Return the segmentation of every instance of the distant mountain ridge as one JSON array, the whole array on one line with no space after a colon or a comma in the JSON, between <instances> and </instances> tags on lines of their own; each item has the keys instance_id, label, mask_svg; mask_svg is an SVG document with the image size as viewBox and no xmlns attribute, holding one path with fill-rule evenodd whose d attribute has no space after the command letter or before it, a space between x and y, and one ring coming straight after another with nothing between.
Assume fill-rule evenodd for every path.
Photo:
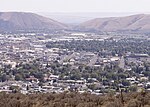
<instances>
[{"instance_id":1,"label":"distant mountain ridge","mask_svg":"<svg viewBox=\"0 0 150 107\"><path fill-rule=\"evenodd\" d=\"M87 21L76 26L72 26L61 23L50 18L44 17L33 13L19 12L0 12L0 31L10 31L29 30L50 30L54 31L61 30L71 30L90 31L94 31L92 30L101 31L149 31L150 33L150 15L142 14L135 15L122 17L116 17L102 18L98 18Z\"/></svg>"},{"instance_id":2,"label":"distant mountain ridge","mask_svg":"<svg viewBox=\"0 0 150 107\"><path fill-rule=\"evenodd\" d=\"M41 16L33 13L17 12L0 12L0 31L6 31L23 30L45 30L43 29L52 30L66 29L67 27L67 25L63 24L52 19Z\"/></svg>"},{"instance_id":3,"label":"distant mountain ridge","mask_svg":"<svg viewBox=\"0 0 150 107\"><path fill-rule=\"evenodd\" d=\"M106 31L150 31L150 15L140 14L136 15L135 15L123 17L118 17L102 18L98 18L91 20L88 21L80 24L80 25L77 26L78 29L86 30L90 30L93 29L91 30Z\"/></svg>"}]
</instances>

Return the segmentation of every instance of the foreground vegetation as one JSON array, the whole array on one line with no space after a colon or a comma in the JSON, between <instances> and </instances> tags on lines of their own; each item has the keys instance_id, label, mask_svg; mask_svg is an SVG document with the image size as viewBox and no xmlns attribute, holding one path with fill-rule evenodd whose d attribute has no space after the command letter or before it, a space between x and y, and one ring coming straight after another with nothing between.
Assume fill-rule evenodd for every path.
<instances>
[{"instance_id":1,"label":"foreground vegetation","mask_svg":"<svg viewBox=\"0 0 150 107\"><path fill-rule=\"evenodd\" d=\"M104 96L92 95L88 93L86 93L80 94L75 92L71 93L64 92L66 93L57 94L53 93L49 94L37 94L25 95L18 93L13 94L15 93L8 94L4 93L0 93L0 106L3 107L150 107L150 94L149 92L133 93L125 93L116 95L116 96L112 94L106 95Z\"/></svg>"}]
</instances>

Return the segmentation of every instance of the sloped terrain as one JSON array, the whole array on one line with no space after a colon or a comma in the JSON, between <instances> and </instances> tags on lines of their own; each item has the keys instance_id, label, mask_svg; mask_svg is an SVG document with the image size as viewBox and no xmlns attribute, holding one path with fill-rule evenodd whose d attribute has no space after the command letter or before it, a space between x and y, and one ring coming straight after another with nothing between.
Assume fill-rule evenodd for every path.
<instances>
[{"instance_id":1,"label":"sloped terrain","mask_svg":"<svg viewBox=\"0 0 150 107\"><path fill-rule=\"evenodd\" d=\"M138 15L136 15L124 17L120 17L104 18L99 18L95 19L82 23L78 26L78 29L90 29L88 30L92 29L102 31L146 31L150 30L150 15L140 14Z\"/></svg>"},{"instance_id":2,"label":"sloped terrain","mask_svg":"<svg viewBox=\"0 0 150 107\"><path fill-rule=\"evenodd\" d=\"M55 30L64 29L68 27L64 24L58 22L52 19L48 18L32 13L15 12L1 12L0 15L0 29L1 31L5 31L22 30L42 30L46 29L50 30L54 30L57 29Z\"/></svg>"},{"instance_id":3,"label":"sloped terrain","mask_svg":"<svg viewBox=\"0 0 150 107\"><path fill-rule=\"evenodd\" d=\"M46 94L35 94L25 95L17 93L16 94L12 94L0 93L0 103L1 107L150 107L150 93L125 93L121 96L120 94L116 96L115 96L112 94L110 94L103 96L94 95L86 93L81 94L77 93L73 92L75 93L71 93L53 94L48 93Z\"/></svg>"}]
</instances>

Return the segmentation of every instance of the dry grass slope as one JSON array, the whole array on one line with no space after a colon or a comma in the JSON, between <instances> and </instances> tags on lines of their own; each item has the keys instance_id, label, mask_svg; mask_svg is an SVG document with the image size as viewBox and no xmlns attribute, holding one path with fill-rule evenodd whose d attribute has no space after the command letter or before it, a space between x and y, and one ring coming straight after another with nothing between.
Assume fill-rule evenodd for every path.
<instances>
[{"instance_id":1,"label":"dry grass slope","mask_svg":"<svg viewBox=\"0 0 150 107\"><path fill-rule=\"evenodd\" d=\"M123 100L121 96L122 95L113 96L115 95L110 94L105 96L101 96L93 95L86 93L82 94L76 93L69 93L65 92L67 93L57 94L37 94L27 95L23 95L19 93L13 94L0 93L0 107L150 107L150 93L129 93L123 94Z\"/></svg>"}]
</instances>

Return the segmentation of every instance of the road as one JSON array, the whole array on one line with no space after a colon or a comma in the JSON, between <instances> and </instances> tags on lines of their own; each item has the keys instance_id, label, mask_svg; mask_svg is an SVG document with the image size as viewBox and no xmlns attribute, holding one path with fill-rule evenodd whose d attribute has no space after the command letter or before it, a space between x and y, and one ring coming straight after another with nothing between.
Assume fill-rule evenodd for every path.
<instances>
[{"instance_id":1,"label":"road","mask_svg":"<svg viewBox=\"0 0 150 107\"><path fill-rule=\"evenodd\" d=\"M92 66L96 63L98 56L96 55L94 55L90 61L88 65L87 63L87 66Z\"/></svg>"},{"instance_id":2,"label":"road","mask_svg":"<svg viewBox=\"0 0 150 107\"><path fill-rule=\"evenodd\" d=\"M60 62L61 64L65 61L70 59L76 56L76 53L75 52L70 55L63 55L61 58Z\"/></svg>"},{"instance_id":3,"label":"road","mask_svg":"<svg viewBox=\"0 0 150 107\"><path fill-rule=\"evenodd\" d=\"M124 56L122 56L120 60L119 67L123 69L124 69L125 65L125 63Z\"/></svg>"}]
</instances>

